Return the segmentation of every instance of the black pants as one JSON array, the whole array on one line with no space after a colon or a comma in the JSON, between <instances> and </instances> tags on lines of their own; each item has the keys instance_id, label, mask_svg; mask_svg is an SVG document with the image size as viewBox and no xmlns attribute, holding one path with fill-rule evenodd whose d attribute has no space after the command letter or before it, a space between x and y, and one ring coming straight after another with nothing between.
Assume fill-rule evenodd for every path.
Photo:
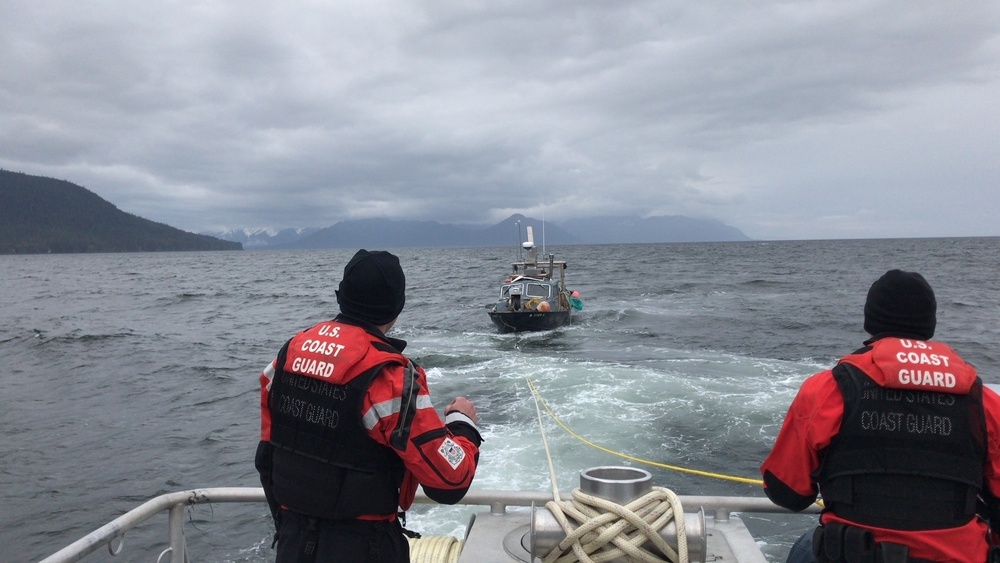
<instances>
[{"instance_id":1,"label":"black pants","mask_svg":"<svg viewBox=\"0 0 1000 563\"><path fill-rule=\"evenodd\" d=\"M409 546L398 521L388 522L373 522L354 520L327 520L312 518L282 509L279 522L276 563L409 563Z\"/></svg>"}]
</instances>

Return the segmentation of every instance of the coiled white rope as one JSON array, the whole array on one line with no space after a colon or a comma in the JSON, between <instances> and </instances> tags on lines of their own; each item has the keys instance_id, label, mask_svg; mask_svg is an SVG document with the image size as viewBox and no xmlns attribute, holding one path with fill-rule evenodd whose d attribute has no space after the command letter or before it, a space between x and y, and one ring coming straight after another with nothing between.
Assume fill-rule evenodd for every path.
<instances>
[{"instance_id":1,"label":"coiled white rope","mask_svg":"<svg viewBox=\"0 0 1000 563\"><path fill-rule=\"evenodd\" d=\"M563 501L560 496L551 455L543 425L537 392L530 379L526 379L532 391L549 470L554 499L545 504L566 533L566 538L543 559L543 563L602 563L626 556L645 563L667 562L688 563L688 552L683 507L673 491L660 487L653 487L650 492L624 506L584 493L578 488L573 490L573 501ZM678 550L673 550L657 532L672 520L676 523ZM640 546L650 541L665 558L661 558ZM571 517L579 525L575 526L569 522Z\"/></svg>"},{"instance_id":2,"label":"coiled white rope","mask_svg":"<svg viewBox=\"0 0 1000 563\"><path fill-rule=\"evenodd\" d=\"M566 532L566 538L544 558L543 563L567 563L571 562L600 563L628 556L629 560L650 563L666 561L688 563L687 540L681 503L673 491L660 487L653 487L650 492L624 506L582 492L579 488L574 490L572 502L551 500L545 505ZM657 533L672 520L676 523L678 547L676 551ZM654 553L641 546L649 542L660 554Z\"/></svg>"},{"instance_id":3,"label":"coiled white rope","mask_svg":"<svg viewBox=\"0 0 1000 563\"><path fill-rule=\"evenodd\" d=\"M410 549L410 563L456 563L462 551L463 543L453 536L423 536L419 538L408 538Z\"/></svg>"}]
</instances>

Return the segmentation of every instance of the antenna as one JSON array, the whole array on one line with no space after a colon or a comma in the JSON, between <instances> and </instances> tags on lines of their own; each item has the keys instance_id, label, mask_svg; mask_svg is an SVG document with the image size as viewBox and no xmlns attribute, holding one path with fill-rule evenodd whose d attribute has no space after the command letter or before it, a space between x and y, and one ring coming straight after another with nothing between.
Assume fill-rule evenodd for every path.
<instances>
[{"instance_id":1,"label":"antenna","mask_svg":"<svg viewBox=\"0 0 1000 563\"><path fill-rule=\"evenodd\" d=\"M543 208L542 215L542 253L544 256L546 252L545 237L545 213Z\"/></svg>"},{"instance_id":2,"label":"antenna","mask_svg":"<svg viewBox=\"0 0 1000 563\"><path fill-rule=\"evenodd\" d=\"M519 261L522 260L521 245L521 237L520 224L520 220L515 220L515 227L517 235L518 259Z\"/></svg>"}]
</instances>

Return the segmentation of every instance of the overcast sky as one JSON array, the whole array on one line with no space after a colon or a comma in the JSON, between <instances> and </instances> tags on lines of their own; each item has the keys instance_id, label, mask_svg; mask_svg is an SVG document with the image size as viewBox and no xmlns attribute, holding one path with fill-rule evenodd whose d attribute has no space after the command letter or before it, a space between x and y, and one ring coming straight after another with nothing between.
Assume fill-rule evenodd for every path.
<instances>
[{"instance_id":1,"label":"overcast sky","mask_svg":"<svg viewBox=\"0 0 1000 563\"><path fill-rule=\"evenodd\" d=\"M79 183L127 212L190 231L252 227L325 227L346 219L382 217L491 225L516 212L551 221L600 215L681 215L721 220L757 240L1000 235L1000 1L834 0L539 1L209 0L0 0L0 168Z\"/></svg>"}]
</instances>

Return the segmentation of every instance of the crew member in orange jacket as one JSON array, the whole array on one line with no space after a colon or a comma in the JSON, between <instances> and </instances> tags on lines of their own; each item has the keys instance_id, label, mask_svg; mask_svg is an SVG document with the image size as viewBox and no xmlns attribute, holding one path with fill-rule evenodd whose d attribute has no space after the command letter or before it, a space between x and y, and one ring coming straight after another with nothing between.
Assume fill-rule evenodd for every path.
<instances>
[{"instance_id":1,"label":"crew member in orange jacket","mask_svg":"<svg viewBox=\"0 0 1000 563\"><path fill-rule=\"evenodd\" d=\"M803 384L790 407L773 449L761 467L766 495L775 503L796 512L807 508L821 495L824 507L819 528L804 535L793 547L787 561L986 562L990 546L989 520L1000 525L1000 396L983 385L974 368L945 343L931 340L936 326L936 298L927 281L918 273L890 270L871 285L864 310L864 328L871 336L859 350L841 359L835 368L812 375Z\"/></svg>"},{"instance_id":2,"label":"crew member in orange jacket","mask_svg":"<svg viewBox=\"0 0 1000 563\"><path fill-rule=\"evenodd\" d=\"M455 398L446 408L443 421L432 405L424 370L402 354L406 342L386 336L405 306L405 277L397 257L388 252L359 250L346 266L336 294L341 313L334 320L321 322L289 339L261 375L261 439L254 459L276 526L276 562L409 562L409 549L401 516L411 505L419 484L431 500L452 505L463 498L474 479L481 441L476 407L464 397Z\"/></svg>"}]
</instances>

